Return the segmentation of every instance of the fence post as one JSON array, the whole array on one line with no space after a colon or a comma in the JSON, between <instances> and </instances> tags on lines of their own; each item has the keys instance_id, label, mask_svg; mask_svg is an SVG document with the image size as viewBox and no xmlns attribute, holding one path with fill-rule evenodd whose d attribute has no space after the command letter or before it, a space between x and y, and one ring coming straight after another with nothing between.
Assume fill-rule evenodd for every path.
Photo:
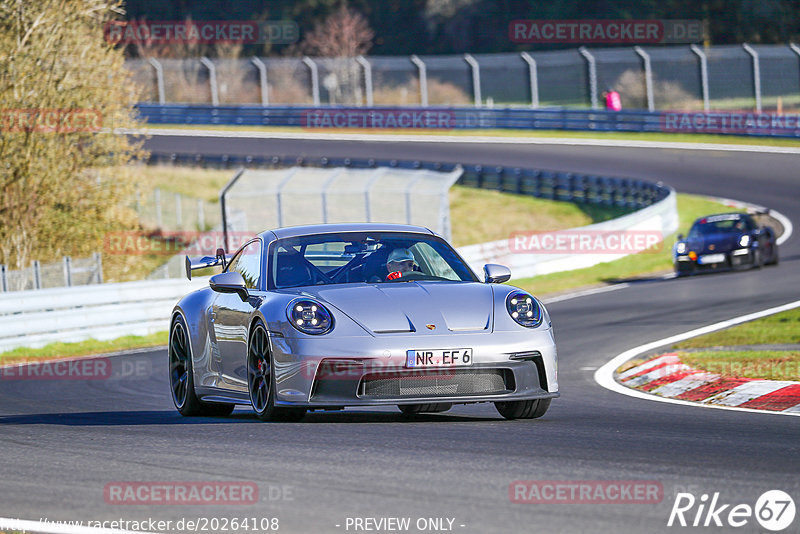
<instances>
[{"instance_id":1,"label":"fence post","mask_svg":"<svg viewBox=\"0 0 800 534\"><path fill-rule=\"evenodd\" d=\"M320 94L319 83L318 68L315 62L310 58L310 57L306 56L302 58L303 63L309 67L311 73L312 89L312 95L314 106L320 106Z\"/></svg>"},{"instance_id":2,"label":"fence post","mask_svg":"<svg viewBox=\"0 0 800 534\"><path fill-rule=\"evenodd\" d=\"M539 108L538 78L538 74L537 65L535 59L526 52L521 52L521 56L528 66L531 100L531 108Z\"/></svg>"},{"instance_id":3,"label":"fence post","mask_svg":"<svg viewBox=\"0 0 800 534\"><path fill-rule=\"evenodd\" d=\"M635 46L634 51L642 58L644 67L645 85L648 111L653 112L654 110L654 100L652 78L652 73L650 57L640 46Z\"/></svg>"},{"instance_id":4,"label":"fence post","mask_svg":"<svg viewBox=\"0 0 800 534\"><path fill-rule=\"evenodd\" d=\"M41 281L40 264L38 260L33 260L33 265L34 289L41 289Z\"/></svg>"},{"instance_id":5,"label":"fence post","mask_svg":"<svg viewBox=\"0 0 800 534\"><path fill-rule=\"evenodd\" d=\"M159 102L160 106L165 104L165 88L163 72L163 68L160 62L154 58L149 58L149 62L153 67L156 73L157 89Z\"/></svg>"},{"instance_id":6,"label":"fence post","mask_svg":"<svg viewBox=\"0 0 800 534\"><path fill-rule=\"evenodd\" d=\"M197 227L200 232L205 231L205 227L204 208L203 200L198 198L197 201Z\"/></svg>"},{"instance_id":7,"label":"fence post","mask_svg":"<svg viewBox=\"0 0 800 534\"><path fill-rule=\"evenodd\" d=\"M179 193L175 193L176 213L176 228L182 228L182 209L181 196Z\"/></svg>"},{"instance_id":8,"label":"fence post","mask_svg":"<svg viewBox=\"0 0 800 534\"><path fill-rule=\"evenodd\" d=\"M332 184L335 179L344 172L344 168L336 168L331 171L328 177L324 183L321 189L322 213L323 219L323 223L327 224L329 222L328 217L328 213L327 190Z\"/></svg>"},{"instance_id":9,"label":"fence post","mask_svg":"<svg viewBox=\"0 0 800 534\"><path fill-rule=\"evenodd\" d=\"M214 66L213 62L209 58L205 57L201 57L200 62L208 69L209 73L209 83L211 94L212 105L218 107L219 103L217 81L215 64Z\"/></svg>"},{"instance_id":10,"label":"fence post","mask_svg":"<svg viewBox=\"0 0 800 534\"><path fill-rule=\"evenodd\" d=\"M0 264L0 289L3 293L8 291L7 275L7 268L5 264Z\"/></svg>"},{"instance_id":11,"label":"fence post","mask_svg":"<svg viewBox=\"0 0 800 534\"><path fill-rule=\"evenodd\" d=\"M154 197L156 212L156 219L157 227L160 228L163 226L162 212L161 199L160 188L155 188L154 193Z\"/></svg>"},{"instance_id":12,"label":"fence post","mask_svg":"<svg viewBox=\"0 0 800 534\"><path fill-rule=\"evenodd\" d=\"M373 171L372 175L364 187L364 193L366 222L372 222L372 217L370 201L370 191L374 183L388 171L388 167L380 167Z\"/></svg>"},{"instance_id":13,"label":"fence post","mask_svg":"<svg viewBox=\"0 0 800 534\"><path fill-rule=\"evenodd\" d=\"M761 113L762 109L761 79L760 74L760 65L759 56L756 50L746 43L743 43L742 48L752 57L752 68L754 83L754 89L756 105L756 112Z\"/></svg>"},{"instance_id":14,"label":"fence post","mask_svg":"<svg viewBox=\"0 0 800 534\"><path fill-rule=\"evenodd\" d=\"M690 47L693 53L694 53L699 57L701 76L701 87L704 106L704 111L708 112L710 110L709 97L708 80L707 57L703 50L693 43Z\"/></svg>"},{"instance_id":15,"label":"fence post","mask_svg":"<svg viewBox=\"0 0 800 534\"><path fill-rule=\"evenodd\" d=\"M580 47L578 51L583 56L587 63L588 71L588 86L591 105L591 109L598 109L597 80L596 62L594 56L584 47Z\"/></svg>"},{"instance_id":16,"label":"fence post","mask_svg":"<svg viewBox=\"0 0 800 534\"><path fill-rule=\"evenodd\" d=\"M284 187L291 179L296 173L298 169L296 168L290 168L277 186L276 197L277 220L278 228L283 228L282 194L282 190Z\"/></svg>"},{"instance_id":17,"label":"fence post","mask_svg":"<svg viewBox=\"0 0 800 534\"><path fill-rule=\"evenodd\" d=\"M789 45L788 45L793 52L800 58L800 47L799 47L794 43L789 43Z\"/></svg>"},{"instance_id":18,"label":"fence post","mask_svg":"<svg viewBox=\"0 0 800 534\"><path fill-rule=\"evenodd\" d=\"M261 99L262 106L269 106L269 101L268 84L267 69L265 64L258 56L253 56L250 61L256 66L259 72Z\"/></svg>"},{"instance_id":19,"label":"fence post","mask_svg":"<svg viewBox=\"0 0 800 534\"><path fill-rule=\"evenodd\" d=\"M374 104L372 71L371 65L365 57L360 55L361 56L356 57L356 61L362 66L364 73L364 78L366 98L366 105L371 108Z\"/></svg>"},{"instance_id":20,"label":"fence post","mask_svg":"<svg viewBox=\"0 0 800 534\"><path fill-rule=\"evenodd\" d=\"M418 69L419 77L420 91L421 107L428 107L428 96L427 75L426 64L416 55L411 55L410 60Z\"/></svg>"},{"instance_id":21,"label":"fence post","mask_svg":"<svg viewBox=\"0 0 800 534\"><path fill-rule=\"evenodd\" d=\"M102 255L98 252L93 253L93 257L95 261L96 269L96 277L99 285L103 283L102 262Z\"/></svg>"},{"instance_id":22,"label":"fence post","mask_svg":"<svg viewBox=\"0 0 800 534\"><path fill-rule=\"evenodd\" d=\"M464 54L464 58L471 68L473 89L474 105L476 107L482 107L481 83L480 74L480 68L476 59L470 54Z\"/></svg>"},{"instance_id":23,"label":"fence post","mask_svg":"<svg viewBox=\"0 0 800 534\"><path fill-rule=\"evenodd\" d=\"M70 256L63 256L63 266L65 285L67 287L72 287L71 272L71 260Z\"/></svg>"},{"instance_id":24,"label":"fence post","mask_svg":"<svg viewBox=\"0 0 800 534\"><path fill-rule=\"evenodd\" d=\"M428 171L418 171L414 177L410 179L405 189L406 215L406 223L410 225L412 224L412 196L411 194L413 186L421 179L423 178L423 173Z\"/></svg>"},{"instance_id":25,"label":"fence post","mask_svg":"<svg viewBox=\"0 0 800 534\"><path fill-rule=\"evenodd\" d=\"M141 220L142 216L141 205L141 197L140 192L137 185L136 193L135 191L137 217Z\"/></svg>"},{"instance_id":26,"label":"fence post","mask_svg":"<svg viewBox=\"0 0 800 534\"><path fill-rule=\"evenodd\" d=\"M245 170L244 167L240 167L228 183L222 189L219 196L220 209L221 213L221 221L223 232L223 247L226 252L228 251L228 228L226 210L226 195L229 190L239 179Z\"/></svg>"}]
</instances>

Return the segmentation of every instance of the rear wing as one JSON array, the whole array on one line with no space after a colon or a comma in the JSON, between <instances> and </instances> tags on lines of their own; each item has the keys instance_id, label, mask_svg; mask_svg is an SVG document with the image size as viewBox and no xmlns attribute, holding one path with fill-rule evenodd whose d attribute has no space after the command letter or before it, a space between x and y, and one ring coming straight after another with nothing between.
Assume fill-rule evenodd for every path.
<instances>
[{"instance_id":1,"label":"rear wing","mask_svg":"<svg viewBox=\"0 0 800 534\"><path fill-rule=\"evenodd\" d=\"M223 270L225 269L232 256L225 254L224 249L218 248L215 256L206 256L190 258L190 257L186 255L185 262L186 277L190 280L192 279L192 271L221 265Z\"/></svg>"}]
</instances>

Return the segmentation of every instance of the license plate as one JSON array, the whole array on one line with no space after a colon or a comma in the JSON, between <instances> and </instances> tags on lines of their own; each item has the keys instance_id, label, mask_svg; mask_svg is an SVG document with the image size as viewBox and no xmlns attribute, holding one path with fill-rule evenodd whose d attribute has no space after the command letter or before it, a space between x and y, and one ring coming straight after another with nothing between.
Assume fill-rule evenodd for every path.
<instances>
[{"instance_id":1,"label":"license plate","mask_svg":"<svg viewBox=\"0 0 800 534\"><path fill-rule=\"evenodd\" d=\"M406 368L452 367L471 366L473 361L471 348L463 348L461 349L444 349L422 350L408 350L407 355Z\"/></svg>"},{"instance_id":2,"label":"license plate","mask_svg":"<svg viewBox=\"0 0 800 534\"><path fill-rule=\"evenodd\" d=\"M710 254L708 255L703 255L698 257L698 263L703 264L721 263L725 261L725 254Z\"/></svg>"}]
</instances>

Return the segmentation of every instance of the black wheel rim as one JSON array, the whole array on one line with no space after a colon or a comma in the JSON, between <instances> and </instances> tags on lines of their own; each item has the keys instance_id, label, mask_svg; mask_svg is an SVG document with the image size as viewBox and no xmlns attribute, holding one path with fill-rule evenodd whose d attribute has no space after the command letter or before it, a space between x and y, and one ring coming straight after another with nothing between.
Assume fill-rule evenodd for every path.
<instances>
[{"instance_id":1,"label":"black wheel rim","mask_svg":"<svg viewBox=\"0 0 800 534\"><path fill-rule=\"evenodd\" d=\"M170 377L173 399L177 407L182 407L185 403L188 390L188 360L189 356L188 343L186 333L181 323L176 322L173 327L170 338L169 350L170 372Z\"/></svg>"},{"instance_id":2,"label":"black wheel rim","mask_svg":"<svg viewBox=\"0 0 800 534\"><path fill-rule=\"evenodd\" d=\"M249 344L248 353L248 381L250 398L256 412L261 413L266 409L269 398L271 382L271 368L266 334L262 326L258 326L254 331Z\"/></svg>"}]
</instances>

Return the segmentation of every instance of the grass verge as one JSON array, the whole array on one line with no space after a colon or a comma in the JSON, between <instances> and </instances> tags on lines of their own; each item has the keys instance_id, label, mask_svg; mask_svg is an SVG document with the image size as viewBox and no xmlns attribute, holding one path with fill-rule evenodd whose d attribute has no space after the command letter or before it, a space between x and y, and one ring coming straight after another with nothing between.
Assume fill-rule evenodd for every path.
<instances>
[{"instance_id":1,"label":"grass verge","mask_svg":"<svg viewBox=\"0 0 800 534\"><path fill-rule=\"evenodd\" d=\"M59 359L100 354L125 350L161 346L167 345L168 339L168 331L163 331L144 336L126 336L104 341L93 339L71 343L55 342L40 348L31 348L21 347L0 354L0 364L5 364L25 361L51 359Z\"/></svg>"},{"instance_id":2,"label":"grass verge","mask_svg":"<svg viewBox=\"0 0 800 534\"><path fill-rule=\"evenodd\" d=\"M736 350L732 347L748 345L783 344L800 344L800 308L790 310L715 332L680 342L674 345L682 362L695 368L722 375L756 379L800 381L800 350ZM732 349L704 351L696 349L711 348L715 347L729 347ZM691 351L679 349L695 349Z\"/></svg>"}]
</instances>

